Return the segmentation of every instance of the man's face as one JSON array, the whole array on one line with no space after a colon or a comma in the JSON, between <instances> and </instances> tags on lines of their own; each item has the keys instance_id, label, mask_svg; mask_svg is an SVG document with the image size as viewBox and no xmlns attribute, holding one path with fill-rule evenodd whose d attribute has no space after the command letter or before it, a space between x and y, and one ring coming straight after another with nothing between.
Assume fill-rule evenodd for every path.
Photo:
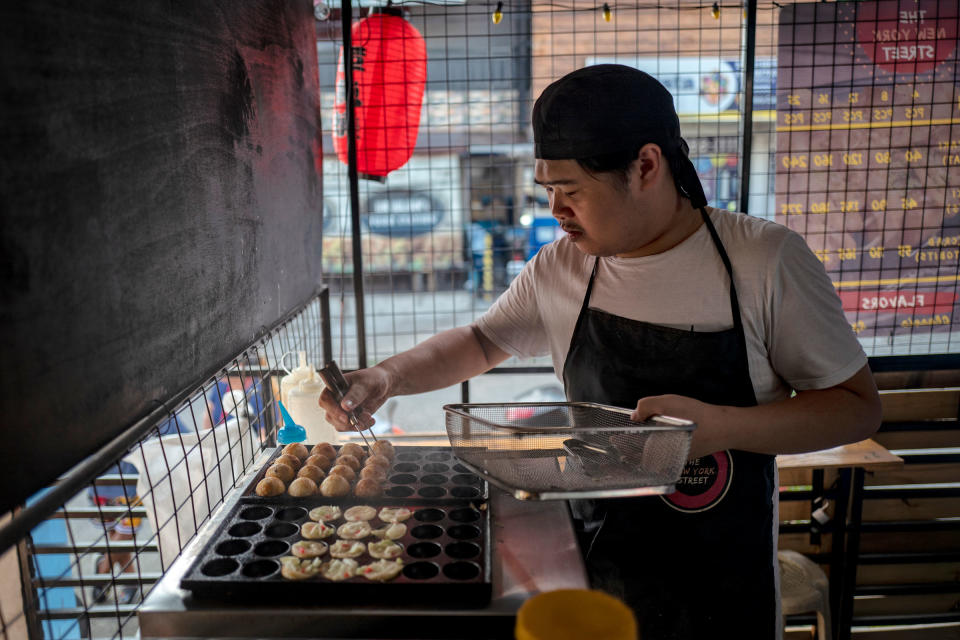
<instances>
[{"instance_id":1,"label":"man's face","mask_svg":"<svg viewBox=\"0 0 960 640\"><path fill-rule=\"evenodd\" d=\"M613 176L605 174L590 175L574 160L549 160L537 159L535 163L535 181L546 189L552 213L573 243L586 254L601 256L619 255L626 256L636 253L663 233L663 221L658 221L645 202L645 194L637 187L636 166L630 171L631 180L625 185Z\"/></svg>"}]
</instances>

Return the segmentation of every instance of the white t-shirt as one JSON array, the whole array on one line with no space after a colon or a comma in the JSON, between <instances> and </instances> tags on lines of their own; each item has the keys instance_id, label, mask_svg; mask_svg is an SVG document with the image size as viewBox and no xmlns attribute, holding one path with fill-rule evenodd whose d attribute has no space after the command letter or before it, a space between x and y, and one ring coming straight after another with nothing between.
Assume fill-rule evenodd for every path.
<instances>
[{"instance_id":1,"label":"white t-shirt","mask_svg":"<svg viewBox=\"0 0 960 640\"><path fill-rule=\"evenodd\" d=\"M708 213L731 261L743 321L751 376L757 401L763 405L789 396L792 390L825 389L847 380L868 361L844 315L839 297L821 264L799 235L776 223L708 207ZM676 247L659 254L635 258L601 257L589 306L619 316L665 326L700 331L717 331L732 328L728 275L705 224ZM565 237L543 247L476 324L485 336L506 352L521 358L550 354L558 377L562 378L563 366L595 258L585 254Z\"/></svg>"}]
</instances>

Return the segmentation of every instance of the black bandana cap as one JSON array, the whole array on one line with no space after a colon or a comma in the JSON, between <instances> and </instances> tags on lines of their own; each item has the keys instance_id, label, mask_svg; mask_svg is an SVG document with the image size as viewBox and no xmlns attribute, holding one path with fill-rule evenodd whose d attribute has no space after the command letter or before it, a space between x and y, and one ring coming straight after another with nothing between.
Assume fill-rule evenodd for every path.
<instances>
[{"instance_id":1,"label":"black bandana cap","mask_svg":"<svg viewBox=\"0 0 960 640\"><path fill-rule=\"evenodd\" d=\"M585 67L572 72L549 85L535 102L532 117L535 157L539 159L583 159L623 151L636 150L648 143L658 144L667 160L679 191L697 208L706 206L706 198L698 176L688 154L688 146L681 136L679 121L671 94L660 82L645 72L624 65L605 64Z\"/></svg>"}]
</instances>

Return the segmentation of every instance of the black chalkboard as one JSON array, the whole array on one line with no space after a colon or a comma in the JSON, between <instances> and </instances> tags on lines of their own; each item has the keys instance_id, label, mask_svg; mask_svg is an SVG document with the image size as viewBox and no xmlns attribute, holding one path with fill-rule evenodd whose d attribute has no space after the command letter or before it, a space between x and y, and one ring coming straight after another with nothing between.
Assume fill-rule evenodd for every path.
<instances>
[{"instance_id":1,"label":"black chalkboard","mask_svg":"<svg viewBox=\"0 0 960 640\"><path fill-rule=\"evenodd\" d=\"M321 202L319 108L314 22L310 0L194 0L178 2L86 0L72 3L40 1L5 3L0 11L0 335L0 415L2 420L0 514L47 484L172 395L233 356L253 340L257 332L309 297L321 279Z\"/></svg>"}]
</instances>

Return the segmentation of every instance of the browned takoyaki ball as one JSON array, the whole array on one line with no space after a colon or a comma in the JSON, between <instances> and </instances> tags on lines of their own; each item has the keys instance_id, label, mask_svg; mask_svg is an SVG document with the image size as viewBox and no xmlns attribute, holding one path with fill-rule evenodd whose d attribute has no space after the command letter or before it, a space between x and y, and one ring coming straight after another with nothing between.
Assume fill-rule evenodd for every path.
<instances>
[{"instance_id":1,"label":"browned takoyaki ball","mask_svg":"<svg viewBox=\"0 0 960 640\"><path fill-rule=\"evenodd\" d=\"M346 465L336 465L329 471L328 477L334 475L339 475L349 482L353 482L356 477L355 471L350 467Z\"/></svg>"},{"instance_id":2,"label":"browned takoyaki ball","mask_svg":"<svg viewBox=\"0 0 960 640\"><path fill-rule=\"evenodd\" d=\"M320 488L320 493L326 497L341 497L350 494L350 483L343 476L332 474L322 481Z\"/></svg>"},{"instance_id":3,"label":"browned takoyaki ball","mask_svg":"<svg viewBox=\"0 0 960 640\"><path fill-rule=\"evenodd\" d=\"M381 484L376 480L372 478L366 478L359 481L354 490L354 494L358 497L375 497L380 496L382 489Z\"/></svg>"},{"instance_id":4,"label":"browned takoyaki ball","mask_svg":"<svg viewBox=\"0 0 960 640\"><path fill-rule=\"evenodd\" d=\"M265 476L268 477L273 477L278 479L285 484L291 482L295 476L295 470L288 465L283 463L276 463L267 469Z\"/></svg>"},{"instance_id":5,"label":"browned takoyaki ball","mask_svg":"<svg viewBox=\"0 0 960 640\"><path fill-rule=\"evenodd\" d=\"M325 471L328 471L332 465L332 458L328 458L327 456L320 454L315 454L310 456L305 460L304 465L313 465Z\"/></svg>"},{"instance_id":6,"label":"browned takoyaki ball","mask_svg":"<svg viewBox=\"0 0 960 640\"><path fill-rule=\"evenodd\" d=\"M299 471L297 475L299 477L306 477L317 483L321 482L326 476L325 472L318 467L311 465L304 465Z\"/></svg>"},{"instance_id":7,"label":"browned takoyaki ball","mask_svg":"<svg viewBox=\"0 0 960 640\"><path fill-rule=\"evenodd\" d=\"M328 442L323 442L315 445L310 449L309 454L311 455L322 455L331 460L335 459L337 455L337 452L334 446Z\"/></svg>"},{"instance_id":8,"label":"browned takoyaki ball","mask_svg":"<svg viewBox=\"0 0 960 640\"><path fill-rule=\"evenodd\" d=\"M314 495L317 493L318 489L317 484L311 479L307 477L299 477L291 482L287 491L289 495L296 497L304 497Z\"/></svg>"},{"instance_id":9,"label":"browned takoyaki ball","mask_svg":"<svg viewBox=\"0 0 960 640\"><path fill-rule=\"evenodd\" d=\"M359 471L361 467L361 463L357 458L352 455L348 454L342 454L336 459L335 464L341 465L346 465L350 467L355 471Z\"/></svg>"},{"instance_id":10,"label":"browned takoyaki ball","mask_svg":"<svg viewBox=\"0 0 960 640\"><path fill-rule=\"evenodd\" d=\"M385 470L389 469L391 466L391 461L384 456L378 454L374 454L369 456L365 462L365 466L379 466Z\"/></svg>"},{"instance_id":11,"label":"browned takoyaki ball","mask_svg":"<svg viewBox=\"0 0 960 640\"><path fill-rule=\"evenodd\" d=\"M302 465L300 459L292 455L288 454L284 454L275 459L274 463L281 463L285 464L290 467L295 471L299 469Z\"/></svg>"},{"instance_id":12,"label":"browned takoyaki ball","mask_svg":"<svg viewBox=\"0 0 960 640\"><path fill-rule=\"evenodd\" d=\"M302 460L308 457L309 452L305 445L301 443L292 443L287 445L283 448L282 453L294 456L299 460Z\"/></svg>"},{"instance_id":13,"label":"browned takoyaki ball","mask_svg":"<svg viewBox=\"0 0 960 640\"><path fill-rule=\"evenodd\" d=\"M282 494L285 490L285 485L279 478L271 476L267 476L258 483L255 489L257 495L265 497L270 497Z\"/></svg>"},{"instance_id":14,"label":"browned takoyaki ball","mask_svg":"<svg viewBox=\"0 0 960 640\"><path fill-rule=\"evenodd\" d=\"M386 470L376 465L368 465L361 470L360 475L361 479L373 479L381 482L386 479Z\"/></svg>"},{"instance_id":15,"label":"browned takoyaki ball","mask_svg":"<svg viewBox=\"0 0 960 640\"><path fill-rule=\"evenodd\" d=\"M363 460L366 454L363 448L358 443L349 442L342 445L339 454L340 456L347 455L353 455L358 461Z\"/></svg>"},{"instance_id":16,"label":"browned takoyaki ball","mask_svg":"<svg viewBox=\"0 0 960 640\"><path fill-rule=\"evenodd\" d=\"M395 453L392 443L386 440L378 440L371 445L371 453L381 455L385 457L389 460L393 460Z\"/></svg>"}]
</instances>

